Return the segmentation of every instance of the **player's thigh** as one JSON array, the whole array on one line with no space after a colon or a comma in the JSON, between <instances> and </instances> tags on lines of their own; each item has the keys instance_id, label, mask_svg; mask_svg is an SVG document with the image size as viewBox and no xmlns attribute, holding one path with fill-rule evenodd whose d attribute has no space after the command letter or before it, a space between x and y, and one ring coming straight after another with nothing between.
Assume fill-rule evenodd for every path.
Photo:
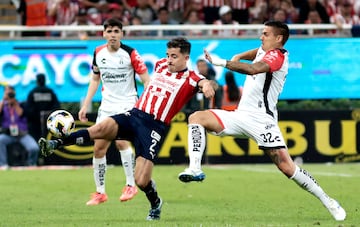
<instances>
[{"instance_id":1,"label":"player's thigh","mask_svg":"<svg viewBox=\"0 0 360 227\"><path fill-rule=\"evenodd\" d=\"M116 137L118 130L118 125L114 119L110 117L108 117L99 123L92 126L88 128L89 133L91 138L95 139L99 139L114 140Z\"/></svg>"},{"instance_id":2,"label":"player's thigh","mask_svg":"<svg viewBox=\"0 0 360 227\"><path fill-rule=\"evenodd\" d=\"M142 188L146 187L148 183L151 179L153 167L154 165L152 161L144 158L144 157L139 156L136 158L135 175L135 180L137 185Z\"/></svg>"},{"instance_id":3,"label":"player's thigh","mask_svg":"<svg viewBox=\"0 0 360 227\"><path fill-rule=\"evenodd\" d=\"M206 110L202 111L197 111L190 115L188 121L189 124L199 124L206 128L207 130L217 132L217 133L223 130L223 126L219 120L216 114L213 113L212 110Z\"/></svg>"},{"instance_id":4,"label":"player's thigh","mask_svg":"<svg viewBox=\"0 0 360 227\"><path fill-rule=\"evenodd\" d=\"M281 132L279 128L276 120L271 116L265 113L254 112L246 111L232 111L216 110L212 110L216 116L221 125L223 125L223 130L220 132L211 132L214 134L223 136L228 135L238 137L243 137L250 138L254 139L257 143L260 149L275 148L285 148L286 146Z\"/></svg>"},{"instance_id":5,"label":"player's thigh","mask_svg":"<svg viewBox=\"0 0 360 227\"><path fill-rule=\"evenodd\" d=\"M156 158L163 144L167 134L169 127L165 125L158 123L154 121L145 121L141 128L136 129L136 134L133 138L133 144L135 148L136 157L140 156L144 158L153 162Z\"/></svg>"},{"instance_id":6,"label":"player's thigh","mask_svg":"<svg viewBox=\"0 0 360 227\"><path fill-rule=\"evenodd\" d=\"M238 136L236 137L242 136L246 134L244 129L245 127L244 122L245 124L247 120L245 115L240 112L234 111L229 111L218 109L212 109L211 112L214 116L218 125L218 126L217 130L210 130L208 129L209 132L215 135L224 136L228 135L233 136Z\"/></svg>"}]
</instances>

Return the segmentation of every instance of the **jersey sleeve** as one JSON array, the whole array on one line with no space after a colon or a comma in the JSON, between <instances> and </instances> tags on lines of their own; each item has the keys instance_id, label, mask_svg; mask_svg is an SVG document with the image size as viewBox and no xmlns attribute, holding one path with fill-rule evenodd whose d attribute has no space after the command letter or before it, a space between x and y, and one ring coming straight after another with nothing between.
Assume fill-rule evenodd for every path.
<instances>
[{"instance_id":1,"label":"jersey sleeve","mask_svg":"<svg viewBox=\"0 0 360 227\"><path fill-rule=\"evenodd\" d=\"M92 66L92 70L94 74L100 74L100 73L99 69L97 65L96 58L97 51L95 49L93 56Z\"/></svg>"},{"instance_id":2,"label":"jersey sleeve","mask_svg":"<svg viewBox=\"0 0 360 227\"><path fill-rule=\"evenodd\" d=\"M261 61L262 61L268 64L270 68L270 72L273 72L279 70L282 66L284 62L284 55L280 49L275 49L267 52Z\"/></svg>"},{"instance_id":3,"label":"jersey sleeve","mask_svg":"<svg viewBox=\"0 0 360 227\"><path fill-rule=\"evenodd\" d=\"M135 72L138 74L142 74L146 72L147 71L147 67L146 65L137 51L135 49L131 52L130 59L131 57L131 62Z\"/></svg>"},{"instance_id":4,"label":"jersey sleeve","mask_svg":"<svg viewBox=\"0 0 360 227\"><path fill-rule=\"evenodd\" d=\"M195 71L191 70L190 72L189 70L190 77L194 82L195 80L196 86L197 87L198 87L198 83L202 80L206 79L205 76L201 75L202 74L197 74Z\"/></svg>"},{"instance_id":5,"label":"jersey sleeve","mask_svg":"<svg viewBox=\"0 0 360 227\"><path fill-rule=\"evenodd\" d=\"M94 74L98 74L98 75L100 74L100 70L99 69L96 61L97 55L102 49L106 48L106 44L103 45L99 46L98 46L95 48L93 56L92 69L92 70Z\"/></svg>"},{"instance_id":6,"label":"jersey sleeve","mask_svg":"<svg viewBox=\"0 0 360 227\"><path fill-rule=\"evenodd\" d=\"M154 72L160 73L165 69L167 69L166 60L165 58L159 60L155 63Z\"/></svg>"}]
</instances>

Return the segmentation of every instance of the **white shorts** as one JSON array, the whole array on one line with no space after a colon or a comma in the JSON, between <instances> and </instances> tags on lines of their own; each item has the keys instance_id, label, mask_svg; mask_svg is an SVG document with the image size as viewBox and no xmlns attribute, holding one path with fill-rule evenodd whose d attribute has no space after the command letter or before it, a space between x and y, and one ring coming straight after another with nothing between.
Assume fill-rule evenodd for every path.
<instances>
[{"instance_id":1,"label":"white shorts","mask_svg":"<svg viewBox=\"0 0 360 227\"><path fill-rule=\"evenodd\" d=\"M257 143L260 149L264 150L270 148L286 148L286 144L284 140L277 121L271 116L265 113L253 112L240 110L232 111L228 111L217 109L211 109L210 111L216 116L220 124L223 126L224 130L221 133L209 132L215 135L224 136L226 135L238 137L245 137L254 139Z\"/></svg>"},{"instance_id":2,"label":"white shorts","mask_svg":"<svg viewBox=\"0 0 360 227\"><path fill-rule=\"evenodd\" d=\"M113 105L119 107L117 110L114 109L110 111L111 110L103 110L100 105L97 116L96 121L96 123L98 123L102 121L107 117L112 116L118 114L124 113L130 110L134 107L135 103L136 102L130 102L126 103L116 104Z\"/></svg>"}]
</instances>

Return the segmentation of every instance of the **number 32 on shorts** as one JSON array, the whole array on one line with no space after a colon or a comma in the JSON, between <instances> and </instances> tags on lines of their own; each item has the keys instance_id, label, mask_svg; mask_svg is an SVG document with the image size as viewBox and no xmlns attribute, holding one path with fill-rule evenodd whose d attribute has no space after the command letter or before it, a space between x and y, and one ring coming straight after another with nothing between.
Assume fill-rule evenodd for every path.
<instances>
[{"instance_id":1,"label":"number 32 on shorts","mask_svg":"<svg viewBox=\"0 0 360 227\"><path fill-rule=\"evenodd\" d=\"M270 132L265 134L261 134L259 135L263 138L263 142L268 143L279 142L280 140L279 136L273 136Z\"/></svg>"}]
</instances>

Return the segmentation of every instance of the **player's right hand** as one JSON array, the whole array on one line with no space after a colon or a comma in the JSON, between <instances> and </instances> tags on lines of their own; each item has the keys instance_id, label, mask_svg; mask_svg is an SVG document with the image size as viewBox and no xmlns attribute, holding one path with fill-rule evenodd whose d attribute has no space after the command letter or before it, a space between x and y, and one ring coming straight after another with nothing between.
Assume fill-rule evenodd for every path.
<instances>
[{"instance_id":1,"label":"player's right hand","mask_svg":"<svg viewBox=\"0 0 360 227\"><path fill-rule=\"evenodd\" d=\"M212 63L212 59L210 54L209 53L206 49L204 49L204 53L205 59L209 61L211 63Z\"/></svg>"},{"instance_id":2,"label":"player's right hand","mask_svg":"<svg viewBox=\"0 0 360 227\"><path fill-rule=\"evenodd\" d=\"M83 106L78 113L78 117L81 122L87 122L88 120L87 116L86 118L87 107Z\"/></svg>"}]
</instances>

